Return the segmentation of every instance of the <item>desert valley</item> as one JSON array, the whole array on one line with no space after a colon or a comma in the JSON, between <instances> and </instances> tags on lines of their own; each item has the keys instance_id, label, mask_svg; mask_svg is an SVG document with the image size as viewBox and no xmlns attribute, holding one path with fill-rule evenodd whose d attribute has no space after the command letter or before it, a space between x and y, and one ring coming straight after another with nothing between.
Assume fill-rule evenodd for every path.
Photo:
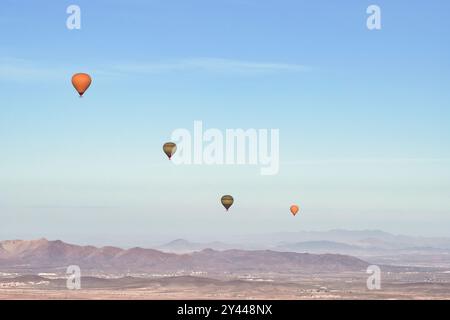
<instances>
[{"instance_id":1,"label":"desert valley","mask_svg":"<svg viewBox=\"0 0 450 320\"><path fill-rule=\"evenodd\" d=\"M218 242L199 243L180 239L148 249L136 247L127 249L108 246L100 247L69 244L59 240L51 241L46 239L30 240L6 240L0 242L0 299L450 299L450 240L443 238L419 238L396 236L381 232L335 231L312 233L274 234L269 237L246 239L245 244ZM76 265L81 271L80 286L79 290L69 290L67 267ZM374 264L380 268L380 289L369 288L367 268Z\"/></svg>"}]
</instances>

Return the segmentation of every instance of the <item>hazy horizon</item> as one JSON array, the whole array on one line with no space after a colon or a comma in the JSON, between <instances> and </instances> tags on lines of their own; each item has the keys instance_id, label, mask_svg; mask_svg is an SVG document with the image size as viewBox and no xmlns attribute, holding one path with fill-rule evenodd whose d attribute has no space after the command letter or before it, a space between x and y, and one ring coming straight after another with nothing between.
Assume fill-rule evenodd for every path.
<instances>
[{"instance_id":1,"label":"hazy horizon","mask_svg":"<svg viewBox=\"0 0 450 320\"><path fill-rule=\"evenodd\" d=\"M432 238L445 238L450 240L449 236L426 236L418 234L410 234L394 233L376 229L357 230L339 229L330 229L328 230L308 230L286 231L274 231L266 233L234 234L210 235L197 235L187 234L171 235L165 234L142 235L132 236L128 234L116 235L108 235L92 237L79 237L71 235L55 236L44 236L27 235L11 236L7 237L5 233L0 241L11 240L34 240L45 239L49 241L53 241L60 240L64 242L79 245L110 246L115 246L123 248L142 247L154 248L179 240L184 240L192 243L205 244L215 242L221 243L233 246L251 245L266 245L270 243L275 246L281 241L277 241L270 242L270 236L276 234L292 235L299 234L322 234L326 235L333 232L356 233L386 233L390 235L423 238L427 239ZM326 237L320 240L305 240L308 241L327 241ZM301 240L297 241L292 241L292 243L304 241ZM262 242L261 238L267 239ZM346 242L345 240L335 242ZM251 239L250 243L247 239Z\"/></svg>"}]
</instances>

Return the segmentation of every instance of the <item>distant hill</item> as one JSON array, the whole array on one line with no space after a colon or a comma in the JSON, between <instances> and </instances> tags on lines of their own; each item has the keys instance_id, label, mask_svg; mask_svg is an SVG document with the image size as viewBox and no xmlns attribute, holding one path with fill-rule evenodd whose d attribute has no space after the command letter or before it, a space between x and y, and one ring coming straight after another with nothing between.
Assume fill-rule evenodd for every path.
<instances>
[{"instance_id":1,"label":"distant hill","mask_svg":"<svg viewBox=\"0 0 450 320\"><path fill-rule=\"evenodd\" d=\"M259 234L236 237L235 241L249 245L256 245L266 247L271 247L277 249L277 244L288 245L286 244L294 245L300 243L309 243L314 246L314 242L322 242L327 241L332 248L336 247L335 243L345 244L355 247L352 249L360 248L368 251L373 250L377 251L384 250L401 250L414 247L417 248L441 249L446 250L450 249L450 238L440 237L417 237L391 234L383 231L375 230L363 230L359 231L343 230L331 230L329 231L310 231L288 232L281 232L266 234ZM351 249L342 247L341 249Z\"/></svg>"},{"instance_id":2,"label":"distant hill","mask_svg":"<svg viewBox=\"0 0 450 320\"><path fill-rule=\"evenodd\" d=\"M188 254L181 254L167 253L153 249L133 248L127 250L114 247L107 247L81 246L65 243L59 240L51 241L44 239L26 241L22 240L4 241L0 242L0 267L9 269L16 268L27 270L43 270L47 272L51 270L65 268L70 265L78 265L84 270L110 271L117 272L140 272L167 273L183 271L217 273L232 272L236 273L249 272L270 272L289 273L359 271L363 270L369 265L364 261L347 255L325 254L318 255L304 253L282 252L267 250L248 251L244 250L231 250L219 251L208 249Z\"/></svg>"},{"instance_id":3,"label":"distant hill","mask_svg":"<svg viewBox=\"0 0 450 320\"><path fill-rule=\"evenodd\" d=\"M338 253L349 252L356 252L364 250L361 247L338 242L328 241L304 241L306 242L288 243L284 243L279 245L274 248L277 250L283 250L297 252L303 252L318 253L316 252L325 253L333 253L340 252Z\"/></svg>"},{"instance_id":4,"label":"distant hill","mask_svg":"<svg viewBox=\"0 0 450 320\"><path fill-rule=\"evenodd\" d=\"M232 246L221 242L213 242L203 243L191 242L184 239L178 239L160 246L156 249L166 252L179 253L186 253L196 251L200 251L206 249L223 250L232 249Z\"/></svg>"}]
</instances>

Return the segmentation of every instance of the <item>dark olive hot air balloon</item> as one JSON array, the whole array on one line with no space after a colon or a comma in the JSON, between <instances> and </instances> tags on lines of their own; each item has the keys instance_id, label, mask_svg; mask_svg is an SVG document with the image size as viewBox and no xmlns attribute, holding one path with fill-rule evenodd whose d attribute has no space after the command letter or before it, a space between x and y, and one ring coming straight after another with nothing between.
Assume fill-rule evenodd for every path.
<instances>
[{"instance_id":1,"label":"dark olive hot air balloon","mask_svg":"<svg viewBox=\"0 0 450 320\"><path fill-rule=\"evenodd\" d=\"M234 201L233 197L229 195L225 195L221 198L221 202L222 204L228 212L228 210L232 205L233 205Z\"/></svg>"},{"instance_id":2,"label":"dark olive hot air balloon","mask_svg":"<svg viewBox=\"0 0 450 320\"><path fill-rule=\"evenodd\" d=\"M164 153L168 156L169 160L170 160L173 155L176 151L177 147L175 143L169 142L168 142L164 144L163 149Z\"/></svg>"},{"instance_id":3,"label":"dark olive hot air balloon","mask_svg":"<svg viewBox=\"0 0 450 320\"><path fill-rule=\"evenodd\" d=\"M77 73L72 76L72 84L81 97L82 97L91 84L92 81L91 76L85 73Z\"/></svg>"}]
</instances>

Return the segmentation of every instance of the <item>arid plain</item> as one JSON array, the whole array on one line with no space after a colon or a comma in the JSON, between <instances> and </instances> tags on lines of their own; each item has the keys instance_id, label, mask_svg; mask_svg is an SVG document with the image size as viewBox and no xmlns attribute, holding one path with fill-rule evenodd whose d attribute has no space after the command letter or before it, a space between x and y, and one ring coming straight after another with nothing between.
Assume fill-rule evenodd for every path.
<instances>
[{"instance_id":1,"label":"arid plain","mask_svg":"<svg viewBox=\"0 0 450 320\"><path fill-rule=\"evenodd\" d=\"M282 241L275 246L254 242L251 247L240 247L236 244L212 243L194 243L184 240L177 240L154 249L81 246L45 239L0 241L0 299L450 299L450 256L446 248L448 239L422 239L402 238L403 246L398 237L380 233L382 248L374 237L369 238L371 245L365 247L361 244L369 242L366 234L338 233L339 243L335 233L325 233L320 235L323 240L312 239L294 243ZM67 285L69 275L66 268L71 265L78 265L81 271L80 289L70 290ZM371 276L366 270L370 265L377 265L380 270L380 288L372 288L366 283ZM424 241L422 247L413 241ZM308 234L310 238L320 236ZM296 239L303 237L295 234ZM364 241L358 240L362 236Z\"/></svg>"}]
</instances>

